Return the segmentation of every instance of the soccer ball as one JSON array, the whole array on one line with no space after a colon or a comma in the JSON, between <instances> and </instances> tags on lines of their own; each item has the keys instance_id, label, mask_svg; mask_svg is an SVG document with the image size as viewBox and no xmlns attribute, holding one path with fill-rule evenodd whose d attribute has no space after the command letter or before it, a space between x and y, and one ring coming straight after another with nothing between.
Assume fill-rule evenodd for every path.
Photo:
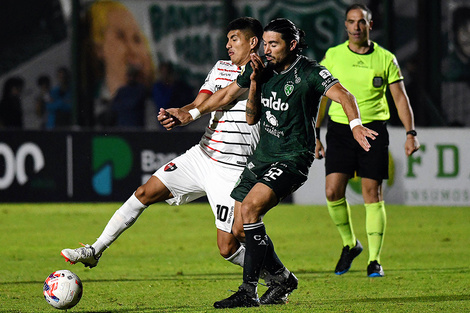
<instances>
[{"instance_id":1,"label":"soccer ball","mask_svg":"<svg viewBox=\"0 0 470 313\"><path fill-rule=\"evenodd\" d=\"M58 270L48 276L44 283L43 292L46 301L55 308L60 309L68 309L73 307L81 300L83 289L81 279L75 274L68 270Z\"/></svg>"}]
</instances>

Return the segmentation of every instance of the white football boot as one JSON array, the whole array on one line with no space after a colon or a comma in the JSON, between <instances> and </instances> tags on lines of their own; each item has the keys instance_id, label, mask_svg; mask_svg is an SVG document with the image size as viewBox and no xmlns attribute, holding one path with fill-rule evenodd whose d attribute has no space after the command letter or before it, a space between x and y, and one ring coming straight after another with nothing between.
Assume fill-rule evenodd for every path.
<instances>
[{"instance_id":1,"label":"white football boot","mask_svg":"<svg viewBox=\"0 0 470 313\"><path fill-rule=\"evenodd\" d=\"M70 262L72 264L79 262L83 263L85 267L93 268L93 267L97 266L99 259L101 255L96 256L95 251L93 247L87 244L86 245L82 244L84 246L79 248L73 249L63 249L60 254L65 258L66 262Z\"/></svg>"}]
</instances>

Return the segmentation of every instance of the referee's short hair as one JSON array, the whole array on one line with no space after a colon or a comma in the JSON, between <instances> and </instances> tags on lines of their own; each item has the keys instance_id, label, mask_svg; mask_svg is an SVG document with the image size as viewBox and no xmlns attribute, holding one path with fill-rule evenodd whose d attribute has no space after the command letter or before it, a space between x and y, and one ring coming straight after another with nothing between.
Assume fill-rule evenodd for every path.
<instances>
[{"instance_id":1,"label":"referee's short hair","mask_svg":"<svg viewBox=\"0 0 470 313\"><path fill-rule=\"evenodd\" d=\"M372 12L366 5L358 3L354 3L347 8L345 14L345 19L347 19L347 15L351 10L358 9L362 10L366 12L366 16L369 21L373 20L372 19Z\"/></svg>"}]
</instances>

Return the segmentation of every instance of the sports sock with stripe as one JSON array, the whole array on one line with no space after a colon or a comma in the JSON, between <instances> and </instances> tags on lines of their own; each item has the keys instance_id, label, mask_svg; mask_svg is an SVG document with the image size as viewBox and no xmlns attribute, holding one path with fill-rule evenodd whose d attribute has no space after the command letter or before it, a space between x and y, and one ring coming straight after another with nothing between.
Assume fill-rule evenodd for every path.
<instances>
[{"instance_id":1,"label":"sports sock with stripe","mask_svg":"<svg viewBox=\"0 0 470 313\"><path fill-rule=\"evenodd\" d=\"M243 225L245 234L245 257L243 273L243 282L250 285L257 286L262 266L264 262L269 243L264 224L263 222L256 222L258 223L246 224Z\"/></svg>"},{"instance_id":2,"label":"sports sock with stripe","mask_svg":"<svg viewBox=\"0 0 470 313\"><path fill-rule=\"evenodd\" d=\"M327 201L327 205L330 216L331 217L339 232L344 246L348 246L352 249L356 244L356 237L354 233L351 217L351 212L350 207L345 197L335 201Z\"/></svg>"},{"instance_id":3,"label":"sports sock with stripe","mask_svg":"<svg viewBox=\"0 0 470 313\"><path fill-rule=\"evenodd\" d=\"M380 263L380 254L382 249L384 237L386 226L386 213L385 209L384 200L376 203L365 204L366 214L366 228L368 240L369 250L369 263L375 260Z\"/></svg>"}]
</instances>

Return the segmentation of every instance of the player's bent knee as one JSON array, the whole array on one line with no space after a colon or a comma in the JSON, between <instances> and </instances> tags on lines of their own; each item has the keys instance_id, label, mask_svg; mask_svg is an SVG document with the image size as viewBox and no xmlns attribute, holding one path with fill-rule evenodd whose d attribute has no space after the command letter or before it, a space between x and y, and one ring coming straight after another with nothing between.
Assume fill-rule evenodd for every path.
<instances>
[{"instance_id":1,"label":"player's bent knee","mask_svg":"<svg viewBox=\"0 0 470 313\"><path fill-rule=\"evenodd\" d=\"M146 205L147 205L145 199L145 188L143 186L139 186L136 190L134 194L139 201Z\"/></svg>"},{"instance_id":2,"label":"player's bent knee","mask_svg":"<svg viewBox=\"0 0 470 313\"><path fill-rule=\"evenodd\" d=\"M260 220L261 214L261 209L260 211L261 206L253 203L249 203L245 204L243 202L240 209L241 211L241 217L242 215L243 224L254 223L258 222Z\"/></svg>"},{"instance_id":3,"label":"player's bent knee","mask_svg":"<svg viewBox=\"0 0 470 313\"><path fill-rule=\"evenodd\" d=\"M153 175L145 184L137 188L135 192L135 196L145 205L149 205L169 199L172 197L172 194L160 180Z\"/></svg>"},{"instance_id":4,"label":"player's bent knee","mask_svg":"<svg viewBox=\"0 0 470 313\"><path fill-rule=\"evenodd\" d=\"M135 193L136 198L145 205L150 205L158 201L154 200L156 199L155 194L150 190L146 184L142 185L143 186L138 187Z\"/></svg>"}]
</instances>

